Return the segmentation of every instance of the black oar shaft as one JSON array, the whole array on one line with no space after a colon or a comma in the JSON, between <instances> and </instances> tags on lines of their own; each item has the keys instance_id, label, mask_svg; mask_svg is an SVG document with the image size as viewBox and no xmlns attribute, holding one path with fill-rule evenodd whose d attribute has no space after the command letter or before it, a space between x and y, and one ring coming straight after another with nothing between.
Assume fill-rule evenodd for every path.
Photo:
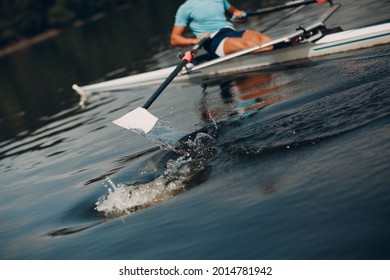
<instances>
[{"instance_id":1,"label":"black oar shaft","mask_svg":"<svg viewBox=\"0 0 390 280\"><path fill-rule=\"evenodd\" d=\"M155 100L163 91L172 81L178 74L182 69L188 62L188 60L187 59L183 59L180 64L176 66L176 67L174 70L159 87L149 99L142 107L145 109L148 109L152 104Z\"/></svg>"},{"instance_id":2,"label":"black oar shaft","mask_svg":"<svg viewBox=\"0 0 390 280\"><path fill-rule=\"evenodd\" d=\"M204 44L209 38L204 37L198 44L194 46L190 52L190 58L186 58L186 56L184 56L182 60L176 67L173 71L159 87L154 93L141 108L148 109L157 98L163 91L172 81L180 72L182 69L192 58Z\"/></svg>"}]
</instances>

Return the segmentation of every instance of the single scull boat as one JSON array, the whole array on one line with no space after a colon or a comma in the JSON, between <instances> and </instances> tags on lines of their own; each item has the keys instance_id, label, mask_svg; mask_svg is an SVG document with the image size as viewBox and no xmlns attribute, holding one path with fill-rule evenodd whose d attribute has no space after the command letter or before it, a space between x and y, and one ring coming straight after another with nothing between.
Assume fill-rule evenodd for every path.
<instances>
[{"instance_id":1,"label":"single scull boat","mask_svg":"<svg viewBox=\"0 0 390 280\"><path fill-rule=\"evenodd\" d=\"M228 55L224 57L208 61L202 61L202 57L190 64L179 73L172 82L176 84L199 84L199 81L206 80L212 77L218 77L240 72L245 71L253 71L267 66L315 57L371 47L390 43L390 23L387 23L366 27L344 31L340 28L328 29L325 26L325 21L342 5L338 4L334 4L314 23L304 28L300 27L294 32L290 34L268 42L259 47L255 47ZM138 87L151 86L158 85L174 70L175 66L94 84L81 87L77 85L73 85L73 89L80 94L83 103L92 93L120 90ZM274 48L273 51L264 52L253 54L253 51L273 44Z\"/></svg>"}]
</instances>

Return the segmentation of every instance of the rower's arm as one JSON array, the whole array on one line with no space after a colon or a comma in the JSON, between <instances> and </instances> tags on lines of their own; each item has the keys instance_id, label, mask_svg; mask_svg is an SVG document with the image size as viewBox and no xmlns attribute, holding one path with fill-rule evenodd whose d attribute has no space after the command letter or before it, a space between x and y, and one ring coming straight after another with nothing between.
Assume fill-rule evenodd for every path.
<instances>
[{"instance_id":1,"label":"rower's arm","mask_svg":"<svg viewBox=\"0 0 390 280\"><path fill-rule=\"evenodd\" d=\"M201 37L195 38L188 38L183 36L184 33L186 28L185 26L174 26L171 33L171 37L170 42L172 46L179 47L185 47L194 45L198 44L201 40L202 38L206 37L210 37L210 33L205 33L200 36Z\"/></svg>"}]
</instances>

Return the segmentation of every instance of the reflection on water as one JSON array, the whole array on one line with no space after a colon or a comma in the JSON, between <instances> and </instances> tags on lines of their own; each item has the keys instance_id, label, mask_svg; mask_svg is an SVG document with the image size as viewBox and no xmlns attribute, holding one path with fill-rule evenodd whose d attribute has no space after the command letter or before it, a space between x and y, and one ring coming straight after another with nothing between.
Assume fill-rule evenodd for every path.
<instances>
[{"instance_id":1,"label":"reflection on water","mask_svg":"<svg viewBox=\"0 0 390 280\"><path fill-rule=\"evenodd\" d=\"M278 73L264 72L266 73L259 73L247 74L244 76L233 77L217 85L205 86L204 96L200 103L202 118L205 122L217 122L228 118L235 115L242 117L248 116L256 110L264 108L280 101L284 99L284 95L280 93L287 86L286 82L282 82ZM216 99L215 96L209 96L209 94L215 90L219 90L219 99Z\"/></svg>"}]
</instances>

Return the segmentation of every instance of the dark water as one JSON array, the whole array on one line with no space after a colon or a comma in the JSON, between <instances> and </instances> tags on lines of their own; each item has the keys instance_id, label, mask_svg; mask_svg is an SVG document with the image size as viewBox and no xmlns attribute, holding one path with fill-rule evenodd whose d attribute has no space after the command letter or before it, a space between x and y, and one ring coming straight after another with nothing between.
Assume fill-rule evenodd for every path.
<instances>
[{"instance_id":1,"label":"dark water","mask_svg":"<svg viewBox=\"0 0 390 280\"><path fill-rule=\"evenodd\" d=\"M389 259L390 211L390 94L390 49L385 46L291 64L216 81L203 89L200 85L182 88L169 87L149 109L162 120L147 137L114 126L111 121L143 103L155 87L95 95L85 109L78 108L78 97L69 89L73 83L85 84L97 80L164 67L176 62L176 51L168 47L168 38L174 12L179 1L164 1L164 7L150 9L150 2L162 6L158 1L137 1L137 9L129 9L79 28L64 31L59 37L0 59L1 115L2 141L0 145L0 166L2 174L0 193L0 258L5 259ZM341 1L343 8L329 23L349 28L388 20L388 1ZM295 17L280 25L280 30L288 30ZM265 19L252 21L249 25L265 26Z\"/></svg>"}]
</instances>

